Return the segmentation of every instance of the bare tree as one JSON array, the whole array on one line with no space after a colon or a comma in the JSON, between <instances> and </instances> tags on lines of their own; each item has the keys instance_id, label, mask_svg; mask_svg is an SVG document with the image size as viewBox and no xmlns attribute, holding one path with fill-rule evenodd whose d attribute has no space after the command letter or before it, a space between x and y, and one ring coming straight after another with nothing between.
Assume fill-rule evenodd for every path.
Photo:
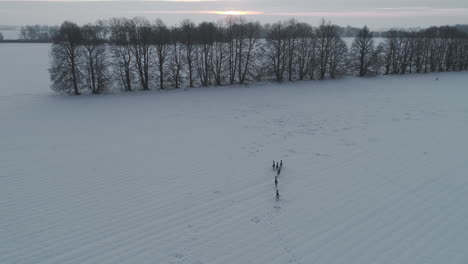
<instances>
[{"instance_id":1,"label":"bare tree","mask_svg":"<svg viewBox=\"0 0 468 264\"><path fill-rule=\"evenodd\" d=\"M185 56L185 61L187 66L186 68L188 72L189 87L194 87L194 67L195 45L196 31L196 27L194 23L189 20L183 20L181 24L181 42L184 50Z\"/></svg>"},{"instance_id":2,"label":"bare tree","mask_svg":"<svg viewBox=\"0 0 468 264\"><path fill-rule=\"evenodd\" d=\"M242 19L238 17L232 16L228 16L225 21L226 27L226 35L228 46L228 60L227 58L228 63L229 83L234 84L239 67L239 56L241 47L240 40L240 23L244 23Z\"/></svg>"},{"instance_id":3,"label":"bare tree","mask_svg":"<svg viewBox=\"0 0 468 264\"><path fill-rule=\"evenodd\" d=\"M25 25L27 26L22 26L20 29L20 39L27 40L44 42L53 40L54 35L57 33L59 28L55 26L39 25Z\"/></svg>"},{"instance_id":4,"label":"bare tree","mask_svg":"<svg viewBox=\"0 0 468 264\"><path fill-rule=\"evenodd\" d=\"M415 48L414 55L412 64L414 65L414 68L417 73L423 72L427 72L427 68L428 56L429 54L431 41L426 36L426 30L424 30L415 33Z\"/></svg>"},{"instance_id":5,"label":"bare tree","mask_svg":"<svg viewBox=\"0 0 468 264\"><path fill-rule=\"evenodd\" d=\"M468 63L468 36L464 35L466 36L462 36L456 40L456 50L454 66L454 70L459 70L457 71L465 70L467 69Z\"/></svg>"},{"instance_id":6,"label":"bare tree","mask_svg":"<svg viewBox=\"0 0 468 264\"><path fill-rule=\"evenodd\" d=\"M159 80L159 89L165 89L164 82L166 75L165 66L167 62L167 56L169 51L170 45L170 31L167 27L162 20L158 19L154 27L154 32L153 41L155 45L156 49L157 59L157 64Z\"/></svg>"},{"instance_id":7,"label":"bare tree","mask_svg":"<svg viewBox=\"0 0 468 264\"><path fill-rule=\"evenodd\" d=\"M466 41L467 34L463 32L459 31L459 29L453 26L445 26L440 28L440 33L442 38L446 40L446 51L444 61L444 71L453 71L458 70L461 60L464 56L463 52L464 48L464 38Z\"/></svg>"},{"instance_id":8,"label":"bare tree","mask_svg":"<svg viewBox=\"0 0 468 264\"><path fill-rule=\"evenodd\" d=\"M238 63L239 67L238 76L238 80L240 84L244 84L249 76L252 75L252 72L256 66L254 58L258 58L259 54L258 54L260 42L261 25L257 22L250 22L245 24L241 24L239 38L240 38L239 61Z\"/></svg>"},{"instance_id":9,"label":"bare tree","mask_svg":"<svg viewBox=\"0 0 468 264\"><path fill-rule=\"evenodd\" d=\"M293 80L293 74L295 71L294 67L296 62L296 49L298 34L298 29L297 22L295 19L291 19L286 22L286 34L287 56L287 68L288 80L291 81Z\"/></svg>"},{"instance_id":10,"label":"bare tree","mask_svg":"<svg viewBox=\"0 0 468 264\"><path fill-rule=\"evenodd\" d=\"M417 40L415 32L408 32L401 30L391 30L386 33L386 40L382 46L384 62L385 66L385 74L404 74L408 72L412 72L414 68L414 60L417 56L415 51L417 46Z\"/></svg>"},{"instance_id":11,"label":"bare tree","mask_svg":"<svg viewBox=\"0 0 468 264\"><path fill-rule=\"evenodd\" d=\"M329 63L328 70L330 78L334 79L339 75L343 75L347 69L347 51L348 51L346 43L338 36L335 36L332 41L329 57Z\"/></svg>"},{"instance_id":12,"label":"bare tree","mask_svg":"<svg viewBox=\"0 0 468 264\"><path fill-rule=\"evenodd\" d=\"M267 54L271 67L271 71L274 75L276 82L282 82L284 77L284 73L286 68L287 56L286 51L287 47L286 38L286 28L283 22L277 22L271 26L269 31L267 34Z\"/></svg>"},{"instance_id":13,"label":"bare tree","mask_svg":"<svg viewBox=\"0 0 468 264\"><path fill-rule=\"evenodd\" d=\"M80 95L80 90L81 74L79 70L79 62L82 55L81 45L82 43L82 34L79 26L71 22L65 21L61 26L52 46L51 54L52 60L52 65L49 71L53 90L59 92L72 92L76 95Z\"/></svg>"},{"instance_id":14,"label":"bare tree","mask_svg":"<svg viewBox=\"0 0 468 264\"><path fill-rule=\"evenodd\" d=\"M108 83L108 76L107 69L108 65L106 57L106 48L105 43L106 39L107 29L102 21L99 21L94 24L88 24L82 27L81 30L83 39L82 43L83 47L83 71L85 74L86 86L90 89L93 94L99 94L103 92Z\"/></svg>"},{"instance_id":15,"label":"bare tree","mask_svg":"<svg viewBox=\"0 0 468 264\"><path fill-rule=\"evenodd\" d=\"M216 30L214 38L213 56L212 61L212 68L214 80L216 85L222 85L222 84L226 77L226 73L227 69L226 65L227 49L227 44L226 33L221 23L216 26Z\"/></svg>"},{"instance_id":16,"label":"bare tree","mask_svg":"<svg viewBox=\"0 0 468 264\"><path fill-rule=\"evenodd\" d=\"M323 19L319 27L316 31L317 43L317 51L318 63L317 65L320 79L325 79L328 69L330 57L330 53L332 52L332 46L336 37L338 36L337 31L337 27L329 22L325 22Z\"/></svg>"},{"instance_id":17,"label":"bare tree","mask_svg":"<svg viewBox=\"0 0 468 264\"><path fill-rule=\"evenodd\" d=\"M137 70L138 79L139 79L142 90L150 90L150 59L152 54L153 48L152 44L153 36L152 27L150 23L147 19L140 17L136 17L131 20L131 25L130 38L132 45L133 56L135 61L134 63Z\"/></svg>"},{"instance_id":18,"label":"bare tree","mask_svg":"<svg viewBox=\"0 0 468 264\"><path fill-rule=\"evenodd\" d=\"M311 45L311 54L309 64L309 78L312 80L314 80L317 66L317 53L318 55L317 48L317 38L315 34L316 33L313 33L313 37Z\"/></svg>"},{"instance_id":19,"label":"bare tree","mask_svg":"<svg viewBox=\"0 0 468 264\"><path fill-rule=\"evenodd\" d=\"M315 59L314 56L315 55L316 39L311 26L305 23L298 23L296 27L297 33L297 73L300 80L302 80L311 72L312 64L314 64Z\"/></svg>"},{"instance_id":20,"label":"bare tree","mask_svg":"<svg viewBox=\"0 0 468 264\"><path fill-rule=\"evenodd\" d=\"M394 73L396 73L405 74L412 71L411 63L412 61L414 49L414 43L413 33L415 32L401 32L400 35L400 39L401 44L400 49L401 52L399 52L400 55L398 59L399 59L399 71Z\"/></svg>"},{"instance_id":21,"label":"bare tree","mask_svg":"<svg viewBox=\"0 0 468 264\"><path fill-rule=\"evenodd\" d=\"M200 81L203 86L207 86L211 84L212 65L213 51L213 47L215 39L216 31L216 26L211 22L201 22L198 26L197 44L199 48L197 49L196 56L197 71L199 76Z\"/></svg>"},{"instance_id":22,"label":"bare tree","mask_svg":"<svg viewBox=\"0 0 468 264\"><path fill-rule=\"evenodd\" d=\"M397 71L398 69L398 58L401 51L401 43L399 35L399 32L396 30L391 30L385 33L385 42L381 45L383 52L385 70L385 74L390 74L393 67L393 72Z\"/></svg>"},{"instance_id":23,"label":"bare tree","mask_svg":"<svg viewBox=\"0 0 468 264\"><path fill-rule=\"evenodd\" d=\"M110 37L112 60L113 69L114 73L119 81L118 83L123 87L124 91L132 91L132 85L134 78L134 73L132 69L133 54L132 50L132 46L130 36L131 32L131 22L126 18L114 18L109 21L110 33Z\"/></svg>"},{"instance_id":24,"label":"bare tree","mask_svg":"<svg viewBox=\"0 0 468 264\"><path fill-rule=\"evenodd\" d=\"M182 78L181 74L183 69L183 62L182 64L183 52L181 42L181 29L174 26L171 30L171 36L170 41L171 47L169 53L171 57L169 61L170 61L169 68L170 68L171 80L175 88L179 88L182 82Z\"/></svg>"},{"instance_id":25,"label":"bare tree","mask_svg":"<svg viewBox=\"0 0 468 264\"><path fill-rule=\"evenodd\" d=\"M366 25L364 28L359 31L352 44L351 49L350 55L352 60L351 65L354 71L357 71L359 76L365 76L373 69L379 68L375 66L379 62L380 49L375 47L373 34Z\"/></svg>"},{"instance_id":26,"label":"bare tree","mask_svg":"<svg viewBox=\"0 0 468 264\"><path fill-rule=\"evenodd\" d=\"M431 71L432 58L432 52L434 49L434 39L437 34L437 29L434 27L430 27L422 32L423 36L423 43L424 41L423 48L424 53L423 58L423 63L424 71L426 73L430 71Z\"/></svg>"}]
</instances>

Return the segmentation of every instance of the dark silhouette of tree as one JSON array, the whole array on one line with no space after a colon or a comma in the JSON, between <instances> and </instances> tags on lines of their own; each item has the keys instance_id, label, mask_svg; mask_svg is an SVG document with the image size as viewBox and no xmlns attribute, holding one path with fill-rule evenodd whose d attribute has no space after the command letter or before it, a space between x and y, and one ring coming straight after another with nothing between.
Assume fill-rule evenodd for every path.
<instances>
[{"instance_id":1,"label":"dark silhouette of tree","mask_svg":"<svg viewBox=\"0 0 468 264\"><path fill-rule=\"evenodd\" d=\"M169 53L171 57L169 66L170 70L170 78L175 88L179 88L182 82L182 76L181 76L184 64L183 63L183 53L182 44L181 29L177 27L172 27L170 35L170 43L171 47Z\"/></svg>"},{"instance_id":2,"label":"dark silhouette of tree","mask_svg":"<svg viewBox=\"0 0 468 264\"><path fill-rule=\"evenodd\" d=\"M118 83L122 86L124 91L132 91L132 85L134 78L134 73L132 69L133 54L132 49L131 39L130 37L132 25L131 26L131 21L126 18L114 18L109 21L110 37L110 45L112 60L113 71L115 76L117 77Z\"/></svg>"},{"instance_id":3,"label":"dark silhouette of tree","mask_svg":"<svg viewBox=\"0 0 468 264\"><path fill-rule=\"evenodd\" d=\"M51 53L52 61L52 65L49 71L52 84L52 89L58 92L72 92L76 95L80 95L80 85L82 81L79 62L83 55L81 47L83 40L80 27L74 23L66 21L61 26L54 40Z\"/></svg>"},{"instance_id":4,"label":"dark silhouette of tree","mask_svg":"<svg viewBox=\"0 0 468 264\"><path fill-rule=\"evenodd\" d=\"M392 68L396 65L395 61L397 61L397 57L400 51L400 43L398 35L399 35L398 31L396 30L391 30L384 34L386 39L382 46L384 61L385 73L386 75L391 73Z\"/></svg>"},{"instance_id":5,"label":"dark silhouette of tree","mask_svg":"<svg viewBox=\"0 0 468 264\"><path fill-rule=\"evenodd\" d=\"M41 41L45 42L48 41L52 41L55 35L58 32L59 28L55 26L39 25L25 25L27 26L22 26L20 29L20 36L19 34L20 39L32 41Z\"/></svg>"},{"instance_id":6,"label":"dark silhouette of tree","mask_svg":"<svg viewBox=\"0 0 468 264\"><path fill-rule=\"evenodd\" d=\"M392 30L385 33L386 40L383 45L383 55L385 67L384 74L401 74L417 72L455 71L459 69L463 69L463 66L466 61L466 42L467 34L459 31L454 27L448 25L443 27L432 27L424 30L416 31Z\"/></svg>"},{"instance_id":7,"label":"dark silhouette of tree","mask_svg":"<svg viewBox=\"0 0 468 264\"><path fill-rule=\"evenodd\" d=\"M323 80L326 76L326 74L329 70L328 67L330 64L330 58L335 39L339 37L337 33L337 27L333 25L329 22L325 22L323 19L319 27L316 31L317 43L317 66L319 74L319 79Z\"/></svg>"},{"instance_id":8,"label":"dark silhouette of tree","mask_svg":"<svg viewBox=\"0 0 468 264\"><path fill-rule=\"evenodd\" d=\"M170 31L167 27L162 20L158 19L155 24L154 29L153 42L155 46L157 58L157 65L159 81L159 89L165 89L164 83L167 73L166 75L165 67L167 63L168 52L171 45L170 40Z\"/></svg>"},{"instance_id":9,"label":"dark silhouette of tree","mask_svg":"<svg viewBox=\"0 0 468 264\"><path fill-rule=\"evenodd\" d=\"M143 90L150 90L150 60L153 50L153 31L152 27L150 23L147 19L141 17L137 17L132 19L130 24L131 28L130 33L130 40L132 45L132 49L134 60L134 64L137 71L138 79Z\"/></svg>"},{"instance_id":10,"label":"dark silhouette of tree","mask_svg":"<svg viewBox=\"0 0 468 264\"><path fill-rule=\"evenodd\" d=\"M380 53L380 49L375 47L373 34L366 26L358 32L352 44L350 52L351 60L352 60L351 65L353 71L357 71L359 76L366 76L370 71L374 72L378 69L378 65Z\"/></svg>"},{"instance_id":11,"label":"dark silhouette of tree","mask_svg":"<svg viewBox=\"0 0 468 264\"><path fill-rule=\"evenodd\" d=\"M213 49L216 33L216 26L211 22L203 22L198 25L197 36L196 40L198 48L196 54L196 62L198 75L202 86L207 86L211 84L212 74L212 67Z\"/></svg>"},{"instance_id":12,"label":"dark silhouette of tree","mask_svg":"<svg viewBox=\"0 0 468 264\"><path fill-rule=\"evenodd\" d=\"M297 63L296 61L297 74L300 80L302 80L309 74L314 71L313 68L313 64L315 64L315 57L316 39L313 30L311 26L305 23L299 23L296 25L297 37ZM313 78L313 74L309 77L312 79Z\"/></svg>"},{"instance_id":13,"label":"dark silhouette of tree","mask_svg":"<svg viewBox=\"0 0 468 264\"><path fill-rule=\"evenodd\" d=\"M94 94L99 94L103 92L108 83L108 65L106 57L106 48L105 44L107 32L107 29L103 21L99 21L94 24L87 24L81 28L82 35L83 57L84 62L81 64L83 67L83 72L85 73L86 85L91 91Z\"/></svg>"},{"instance_id":14,"label":"dark silhouette of tree","mask_svg":"<svg viewBox=\"0 0 468 264\"><path fill-rule=\"evenodd\" d=\"M226 65L227 51L227 44L226 31L220 22L216 27L214 38L214 45L213 50L212 65L213 77L216 85L222 85L226 78L227 74L226 75L227 69Z\"/></svg>"},{"instance_id":15,"label":"dark silhouette of tree","mask_svg":"<svg viewBox=\"0 0 468 264\"><path fill-rule=\"evenodd\" d=\"M239 61L238 80L240 84L246 83L248 79L253 73L255 71L256 65L255 63L258 58L260 54L258 53L260 44L260 40L261 26L258 22L250 22L248 23L242 23L239 28Z\"/></svg>"},{"instance_id":16,"label":"dark silhouette of tree","mask_svg":"<svg viewBox=\"0 0 468 264\"><path fill-rule=\"evenodd\" d=\"M284 73L286 68L287 59L287 55L286 28L283 22L277 22L271 26L269 31L267 34L267 46L266 51L271 67L271 71L274 77L277 82L282 82L284 77Z\"/></svg>"},{"instance_id":17,"label":"dark silhouette of tree","mask_svg":"<svg viewBox=\"0 0 468 264\"><path fill-rule=\"evenodd\" d=\"M430 52L431 42L430 38L427 37L427 30L425 30L415 33L415 50L414 54L413 63L415 70L418 73L423 72L427 72L428 70L428 60Z\"/></svg>"},{"instance_id":18,"label":"dark silhouette of tree","mask_svg":"<svg viewBox=\"0 0 468 264\"><path fill-rule=\"evenodd\" d=\"M298 34L298 29L297 22L295 19L291 19L286 22L286 36L287 58L287 70L288 80L291 81L293 80L293 75L295 71L294 67L296 63L296 49Z\"/></svg>"},{"instance_id":19,"label":"dark silhouette of tree","mask_svg":"<svg viewBox=\"0 0 468 264\"><path fill-rule=\"evenodd\" d=\"M196 31L196 27L194 23L187 19L182 21L181 26L181 36L180 34L181 43L183 47L185 55L186 68L188 72L189 87L194 87L194 67L195 45L195 40L197 32Z\"/></svg>"},{"instance_id":20,"label":"dark silhouette of tree","mask_svg":"<svg viewBox=\"0 0 468 264\"><path fill-rule=\"evenodd\" d=\"M245 23L244 19L238 17L232 16L228 16L225 21L226 29L226 37L228 45L228 67L229 83L234 85L237 76L241 67L240 65L242 45L241 40L243 38L242 34L243 32L241 29L241 24Z\"/></svg>"},{"instance_id":21,"label":"dark silhouette of tree","mask_svg":"<svg viewBox=\"0 0 468 264\"><path fill-rule=\"evenodd\" d=\"M347 60L348 62L347 55L348 49L345 42L339 37L337 35L332 41L329 57L329 64L328 68L329 76L333 79L340 75L342 75L346 72L347 68Z\"/></svg>"}]
</instances>

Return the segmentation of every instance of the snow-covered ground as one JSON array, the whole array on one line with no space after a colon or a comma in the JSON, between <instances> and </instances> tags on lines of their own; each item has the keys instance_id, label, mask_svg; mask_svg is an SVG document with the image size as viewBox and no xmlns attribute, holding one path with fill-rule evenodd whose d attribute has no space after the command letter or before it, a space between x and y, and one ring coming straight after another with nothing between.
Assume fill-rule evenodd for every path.
<instances>
[{"instance_id":1,"label":"snow-covered ground","mask_svg":"<svg viewBox=\"0 0 468 264\"><path fill-rule=\"evenodd\" d=\"M49 65L49 53L51 44L0 43L0 98L5 96L33 94L51 94L51 93L48 69Z\"/></svg>"},{"instance_id":2,"label":"snow-covered ground","mask_svg":"<svg viewBox=\"0 0 468 264\"><path fill-rule=\"evenodd\" d=\"M260 84L244 87L216 87L169 91L136 92L101 96L56 96L49 91L46 68L39 72L34 65L22 65L31 76L13 72L31 51L24 51L13 67L1 60L0 111L0 263L129 263L336 263L357 264L370 263L431 264L468 262L468 165L467 161L468 137L468 73L454 73L379 77L276 84ZM273 159L286 163L279 178L280 202L275 201L274 174L270 166ZM32 60L34 64L47 65L47 61Z\"/></svg>"}]
</instances>

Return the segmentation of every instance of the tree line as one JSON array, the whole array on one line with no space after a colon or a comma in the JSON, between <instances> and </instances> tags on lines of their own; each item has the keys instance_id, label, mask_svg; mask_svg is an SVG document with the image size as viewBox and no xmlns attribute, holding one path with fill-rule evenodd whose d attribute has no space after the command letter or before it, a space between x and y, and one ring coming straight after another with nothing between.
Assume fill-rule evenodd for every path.
<instances>
[{"instance_id":1,"label":"tree line","mask_svg":"<svg viewBox=\"0 0 468 264\"><path fill-rule=\"evenodd\" d=\"M421 30L404 30L396 29L385 32L383 40L378 42L373 33L366 26L359 30L349 48L339 34L340 28L324 20L316 27L292 19L264 25L237 17L229 17L219 23L203 22L197 25L188 19L175 26L169 27L160 20L152 21L142 17L130 18L115 18L79 26L72 22L65 21L53 36L50 75L53 91L78 94L86 90L97 95L118 86L124 91L235 84L240 84L271 80L279 82L299 80L332 79L348 74L363 76L382 74L401 74L468 70L468 35L452 26L434 27Z\"/></svg>"},{"instance_id":2,"label":"tree line","mask_svg":"<svg viewBox=\"0 0 468 264\"><path fill-rule=\"evenodd\" d=\"M59 28L58 26L36 25L24 25L26 26L21 26L20 30L19 39L22 40L28 41L47 42L52 42L54 37L57 33Z\"/></svg>"}]
</instances>

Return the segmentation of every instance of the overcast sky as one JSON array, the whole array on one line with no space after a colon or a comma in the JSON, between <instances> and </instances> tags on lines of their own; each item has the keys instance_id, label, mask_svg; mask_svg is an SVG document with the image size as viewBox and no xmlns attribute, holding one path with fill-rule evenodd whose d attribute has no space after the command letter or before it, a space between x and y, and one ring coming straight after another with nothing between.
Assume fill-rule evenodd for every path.
<instances>
[{"instance_id":1,"label":"overcast sky","mask_svg":"<svg viewBox=\"0 0 468 264\"><path fill-rule=\"evenodd\" d=\"M361 26L365 24L374 29L396 27L426 27L432 25L459 24L468 24L468 0L396 0L392 1L382 0L357 0L353 1L335 0L222 0L210 1L178 0L162 1L124 0L117 1L113 0L102 1L86 0L40 0L30 1L20 0L10 1L0 0L0 25L49 24L59 24L65 20L71 20L81 24L101 18L120 16L132 17L137 16L144 16L150 18L161 18L168 24L178 23L184 18L190 18L197 22L204 20L216 21L222 19L227 11L241 11L249 19L264 22L271 22L295 16L298 20L315 24L323 17L339 25Z\"/></svg>"}]
</instances>

